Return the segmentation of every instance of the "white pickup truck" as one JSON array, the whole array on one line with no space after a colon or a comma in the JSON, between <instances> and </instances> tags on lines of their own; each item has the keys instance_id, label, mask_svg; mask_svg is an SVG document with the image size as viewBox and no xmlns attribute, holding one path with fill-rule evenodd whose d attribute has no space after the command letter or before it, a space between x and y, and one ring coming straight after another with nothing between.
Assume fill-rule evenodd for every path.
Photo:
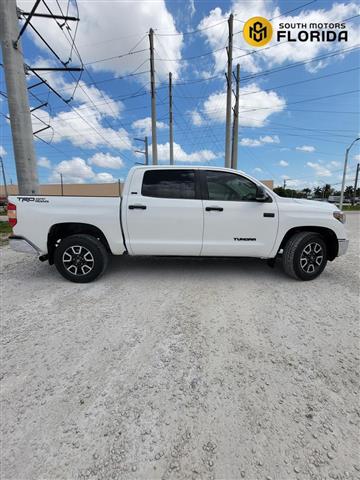
<instances>
[{"instance_id":1,"label":"white pickup truck","mask_svg":"<svg viewBox=\"0 0 360 480\"><path fill-rule=\"evenodd\" d=\"M10 244L15 251L36 253L42 261L49 260L67 280L85 283L93 280L104 272L111 255L200 256L239 257L256 257L267 259L271 266L280 255L286 273L299 280L312 280L324 270L327 263L346 252L348 245L347 235L344 227L345 215L333 205L315 201L284 198L280 197L257 180L242 172L224 168L208 167L138 166L131 169L124 186L122 197L28 196L13 196L9 198L8 211L9 221L13 228Z\"/></svg>"}]
</instances>

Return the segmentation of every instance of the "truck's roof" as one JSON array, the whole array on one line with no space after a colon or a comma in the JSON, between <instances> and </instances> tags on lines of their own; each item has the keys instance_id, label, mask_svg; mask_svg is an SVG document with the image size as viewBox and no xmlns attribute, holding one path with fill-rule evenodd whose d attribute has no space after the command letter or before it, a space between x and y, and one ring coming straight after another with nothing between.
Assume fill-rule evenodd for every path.
<instances>
[{"instance_id":1,"label":"truck's roof","mask_svg":"<svg viewBox=\"0 0 360 480\"><path fill-rule=\"evenodd\" d=\"M131 168L134 169L185 169L189 169L193 170L200 169L228 171L239 173L246 174L244 171L223 167L208 165L170 165L167 164L163 165L137 165Z\"/></svg>"}]
</instances>

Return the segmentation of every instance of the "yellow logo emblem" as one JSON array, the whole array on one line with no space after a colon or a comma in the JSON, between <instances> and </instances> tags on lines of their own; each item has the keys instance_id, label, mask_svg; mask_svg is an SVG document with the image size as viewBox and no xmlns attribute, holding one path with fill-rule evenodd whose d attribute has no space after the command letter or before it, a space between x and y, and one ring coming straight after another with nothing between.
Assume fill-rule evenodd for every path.
<instances>
[{"instance_id":1,"label":"yellow logo emblem","mask_svg":"<svg viewBox=\"0 0 360 480\"><path fill-rule=\"evenodd\" d=\"M269 43L273 35L273 31L271 23L266 19L262 17L253 17L245 23L243 30L243 35L246 42L255 47L261 47Z\"/></svg>"}]
</instances>

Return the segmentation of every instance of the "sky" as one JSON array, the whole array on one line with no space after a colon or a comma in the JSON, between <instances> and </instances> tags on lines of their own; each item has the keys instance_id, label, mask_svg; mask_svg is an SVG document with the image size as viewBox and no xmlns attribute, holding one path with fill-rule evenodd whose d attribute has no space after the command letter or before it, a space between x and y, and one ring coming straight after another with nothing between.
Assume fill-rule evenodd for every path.
<instances>
[{"instance_id":1,"label":"sky","mask_svg":"<svg viewBox=\"0 0 360 480\"><path fill-rule=\"evenodd\" d=\"M202 1L192 0L170 1L147 1L67 0L48 0L39 4L38 11L47 13L46 4L53 14L79 15L80 22L64 22L35 17L31 23L51 47L52 52L30 26L21 37L25 63L31 67L85 66L81 75L77 72L38 72L58 95L45 84L32 88L29 98L31 107L47 104L33 112L33 132L51 126L34 137L40 183L59 183L61 173L65 183L111 182L124 179L131 166L144 161L144 156L134 152L144 147L136 138L148 136L151 149L149 46L148 30L154 28L155 69L156 73L158 155L160 163L169 163L169 114L168 73L173 72L174 152L175 164L224 166L226 83L225 75L227 56L228 27L227 20L230 13L234 13L234 31L233 70L238 62L241 69L238 168L260 179L272 179L280 186L286 178L287 187L302 188L330 183L339 190L346 147L360 135L359 80L360 19L358 2L334 2L326 0L264 0ZM276 35L266 47L254 48L245 42L242 32L245 21L259 15L271 20L275 33L280 23L345 22L348 33L348 42L277 42ZM1 67L1 111L0 154L3 158L8 183L16 183L16 172L9 124L4 73ZM347 182L352 184L360 157L360 141L350 150ZM31 10L34 0L18 0L18 7L26 12ZM29 87L40 81L30 72L27 78Z\"/></svg>"}]
</instances>

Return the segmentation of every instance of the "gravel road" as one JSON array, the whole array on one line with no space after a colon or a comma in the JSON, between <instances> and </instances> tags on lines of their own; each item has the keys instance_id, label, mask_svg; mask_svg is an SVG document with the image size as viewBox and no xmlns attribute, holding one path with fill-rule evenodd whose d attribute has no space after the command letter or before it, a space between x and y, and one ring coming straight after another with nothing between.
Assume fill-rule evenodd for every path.
<instances>
[{"instance_id":1,"label":"gravel road","mask_svg":"<svg viewBox=\"0 0 360 480\"><path fill-rule=\"evenodd\" d=\"M261 260L234 259L114 258L108 271L98 282L85 285L71 284L62 279L53 267L2 246L2 358L1 367L2 479L132 479L196 480L205 479L360 479L360 460L357 445L360 429L359 386L359 238L360 214L348 214L348 226L352 240L348 255L329 264L322 276L313 282L298 282L285 276L279 268L271 269Z\"/></svg>"}]
</instances>

